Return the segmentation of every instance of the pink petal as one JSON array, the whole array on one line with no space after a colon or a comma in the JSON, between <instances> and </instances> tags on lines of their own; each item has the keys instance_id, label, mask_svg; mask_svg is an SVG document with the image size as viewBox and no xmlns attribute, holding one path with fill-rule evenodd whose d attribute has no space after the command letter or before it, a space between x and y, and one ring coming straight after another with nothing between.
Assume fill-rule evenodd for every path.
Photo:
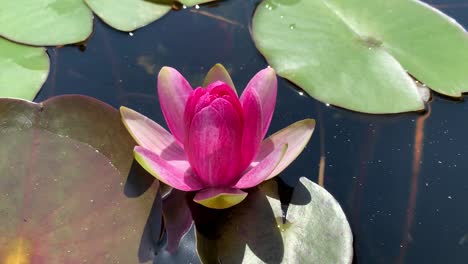
<instances>
[{"instance_id":1,"label":"pink petal","mask_svg":"<svg viewBox=\"0 0 468 264\"><path fill-rule=\"evenodd\" d=\"M198 87L191 93L187 101L184 112L184 121L185 133L189 133L188 132L190 128L191 122L193 118L196 113L195 111L198 104L199 104L200 100L206 93L206 92L202 87Z\"/></svg>"},{"instance_id":2,"label":"pink petal","mask_svg":"<svg viewBox=\"0 0 468 264\"><path fill-rule=\"evenodd\" d=\"M283 158L278 165L266 179L267 180L272 178L280 173L296 159L303 150L309 141L315 128L315 120L311 119L306 119L297 122L275 133L265 140L263 142L259 153L252 165L256 164L269 155L277 149L285 144L289 146Z\"/></svg>"},{"instance_id":3,"label":"pink petal","mask_svg":"<svg viewBox=\"0 0 468 264\"><path fill-rule=\"evenodd\" d=\"M189 96L192 91L192 88L185 78L175 69L168 67L163 67L160 71L158 77L158 95L161 108L168 126L174 136L179 143L183 144L185 135L185 129L183 120L185 105Z\"/></svg>"},{"instance_id":4,"label":"pink petal","mask_svg":"<svg viewBox=\"0 0 468 264\"><path fill-rule=\"evenodd\" d=\"M240 115L231 104L223 98L217 98L208 106L204 108L194 116L190 126L189 135L184 146L190 163L197 175L199 179L209 186L228 186L237 180L240 175L239 166L240 162L242 133L242 124Z\"/></svg>"},{"instance_id":5,"label":"pink petal","mask_svg":"<svg viewBox=\"0 0 468 264\"><path fill-rule=\"evenodd\" d=\"M178 145L172 135L157 123L143 115L131 109L124 107L120 107L121 118L125 126L138 145L150 150L154 153L170 163L174 166L185 169L187 169L189 166L184 150Z\"/></svg>"},{"instance_id":6,"label":"pink petal","mask_svg":"<svg viewBox=\"0 0 468 264\"><path fill-rule=\"evenodd\" d=\"M246 94L251 93L253 90L257 94L260 102L262 114L262 124L263 128L262 139L266 134L268 129L271 121L275 106L276 102L277 90L277 80L275 71L271 68L266 68L257 73L250 81L247 85L240 99L242 103L246 98Z\"/></svg>"},{"instance_id":7,"label":"pink petal","mask_svg":"<svg viewBox=\"0 0 468 264\"><path fill-rule=\"evenodd\" d=\"M242 106L244 114L244 127L242 139L242 145L241 149L242 151L241 164L240 166L242 171L246 169L250 164L259 151L259 148L263 139L263 131L262 120L261 105L255 90L251 89L251 90L243 94Z\"/></svg>"},{"instance_id":8,"label":"pink petal","mask_svg":"<svg viewBox=\"0 0 468 264\"><path fill-rule=\"evenodd\" d=\"M237 95L233 89L232 89L226 84L220 81L215 81L217 82L212 83L205 88L199 87L194 90L190 95L187 101L184 113L184 124L187 132L190 127L191 122L195 114L211 104L214 100L218 98L222 98L229 102L242 117L243 115L243 110Z\"/></svg>"},{"instance_id":9,"label":"pink petal","mask_svg":"<svg viewBox=\"0 0 468 264\"><path fill-rule=\"evenodd\" d=\"M254 167L245 173L242 177L234 186L235 188L244 189L253 187L259 184L265 180L272 172L279 163L287 150L288 146L287 143L280 148L276 148L267 156Z\"/></svg>"},{"instance_id":10,"label":"pink petal","mask_svg":"<svg viewBox=\"0 0 468 264\"><path fill-rule=\"evenodd\" d=\"M203 86L206 87L210 84L217 81L221 81L225 83L231 87L236 94L237 94L234 84L228 72L223 65L218 63L211 68L207 74L204 81Z\"/></svg>"},{"instance_id":11,"label":"pink petal","mask_svg":"<svg viewBox=\"0 0 468 264\"><path fill-rule=\"evenodd\" d=\"M134 150L135 158L140 165L151 174L159 180L164 183L174 188L184 191L194 191L202 189L205 187L199 180L195 178L191 170L190 169L184 170L180 168L174 166L154 153L144 147L136 146Z\"/></svg>"},{"instance_id":12,"label":"pink petal","mask_svg":"<svg viewBox=\"0 0 468 264\"><path fill-rule=\"evenodd\" d=\"M230 188L208 188L203 190L202 190L197 193L193 200L198 203L203 205L209 208L216 209L225 209L233 206L238 204L243 201L247 197L247 193L242 191L238 189Z\"/></svg>"}]
</instances>

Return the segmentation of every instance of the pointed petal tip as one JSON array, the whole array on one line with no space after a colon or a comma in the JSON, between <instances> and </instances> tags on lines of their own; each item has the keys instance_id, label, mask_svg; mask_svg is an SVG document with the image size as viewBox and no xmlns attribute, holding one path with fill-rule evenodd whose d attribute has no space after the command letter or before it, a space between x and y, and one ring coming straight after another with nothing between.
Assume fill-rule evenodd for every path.
<instances>
[{"instance_id":1,"label":"pointed petal tip","mask_svg":"<svg viewBox=\"0 0 468 264\"><path fill-rule=\"evenodd\" d=\"M213 67L213 68L217 67L218 68L226 69L223 64L219 63L216 63Z\"/></svg>"},{"instance_id":2,"label":"pointed petal tip","mask_svg":"<svg viewBox=\"0 0 468 264\"><path fill-rule=\"evenodd\" d=\"M177 70L171 67L167 66L163 66L160 70L158 76L158 77L165 74L169 74L175 71L177 71Z\"/></svg>"},{"instance_id":3,"label":"pointed petal tip","mask_svg":"<svg viewBox=\"0 0 468 264\"><path fill-rule=\"evenodd\" d=\"M276 71L270 66L267 67L261 71L265 71L265 73L271 74L275 75L273 76L276 77Z\"/></svg>"},{"instance_id":4,"label":"pointed petal tip","mask_svg":"<svg viewBox=\"0 0 468 264\"><path fill-rule=\"evenodd\" d=\"M268 67L263 69L258 72L257 73L254 77L259 77L262 79L266 79L264 80L270 79L275 82L277 81L277 75L275 70L271 67Z\"/></svg>"},{"instance_id":5,"label":"pointed petal tip","mask_svg":"<svg viewBox=\"0 0 468 264\"><path fill-rule=\"evenodd\" d=\"M119 108L119 112L120 112L122 118L124 118L126 115L134 113L138 113L136 111L130 108L124 106L120 106Z\"/></svg>"},{"instance_id":6,"label":"pointed petal tip","mask_svg":"<svg viewBox=\"0 0 468 264\"><path fill-rule=\"evenodd\" d=\"M230 75L228 71L222 64L218 63L217 63L210 69L206 75L203 83L203 87L207 87L210 84L216 81L222 81L230 86L236 93L237 94L234 84Z\"/></svg>"},{"instance_id":7,"label":"pointed petal tip","mask_svg":"<svg viewBox=\"0 0 468 264\"><path fill-rule=\"evenodd\" d=\"M171 78L175 78L179 79L184 78L182 74L176 69L172 67L168 66L163 66L160 70L157 77L158 81L158 82L162 80L171 80Z\"/></svg>"},{"instance_id":8,"label":"pointed petal tip","mask_svg":"<svg viewBox=\"0 0 468 264\"><path fill-rule=\"evenodd\" d=\"M226 209L236 205L243 201L247 197L247 193L242 191L238 189L230 188L210 188L199 191L196 195L193 200L197 203L209 208L214 209Z\"/></svg>"},{"instance_id":9,"label":"pointed petal tip","mask_svg":"<svg viewBox=\"0 0 468 264\"><path fill-rule=\"evenodd\" d=\"M314 129L316 125L316 120L314 119L303 119L305 120L298 121L298 123L302 123L306 126L312 129Z\"/></svg>"}]
</instances>

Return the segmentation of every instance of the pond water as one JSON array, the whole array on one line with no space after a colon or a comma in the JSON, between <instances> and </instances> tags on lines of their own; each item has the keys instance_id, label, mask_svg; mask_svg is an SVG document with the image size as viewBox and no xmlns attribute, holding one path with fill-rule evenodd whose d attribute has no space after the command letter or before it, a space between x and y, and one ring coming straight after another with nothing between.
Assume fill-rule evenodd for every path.
<instances>
[{"instance_id":1,"label":"pond water","mask_svg":"<svg viewBox=\"0 0 468 264\"><path fill-rule=\"evenodd\" d=\"M468 126L468 104L463 101L452 101L435 94L426 112L379 116L365 115L326 105L301 93L294 85L280 78L277 108L269 132L276 131L298 120L311 117L317 119L317 128L306 150L280 177L288 185L295 186L301 175L322 183L341 204L350 222L354 235L355 263L468 263ZM266 61L256 49L249 33L249 25L257 1L226 0L218 3L172 12L158 21L131 34L119 32L108 27L96 17L93 36L82 47L72 46L48 49L52 65L52 73L35 101L41 101L55 95L77 93L95 97L116 107L125 105L147 115L161 124L165 124L156 98L156 75L163 65L175 67L193 84L201 84L204 74L216 63L222 63L229 70L238 89L243 87L256 72L267 66ZM426 1L441 9L468 29L468 3L464 0ZM320 163L323 167L323 174L319 177ZM190 260L180 260L184 264Z\"/></svg>"}]
</instances>

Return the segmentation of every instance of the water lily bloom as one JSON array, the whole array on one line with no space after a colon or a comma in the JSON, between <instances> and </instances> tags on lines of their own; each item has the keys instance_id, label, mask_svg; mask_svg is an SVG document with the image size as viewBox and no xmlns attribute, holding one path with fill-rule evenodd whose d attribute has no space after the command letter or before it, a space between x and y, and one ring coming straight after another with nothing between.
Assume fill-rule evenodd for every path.
<instances>
[{"instance_id":1,"label":"water lily bloom","mask_svg":"<svg viewBox=\"0 0 468 264\"><path fill-rule=\"evenodd\" d=\"M158 77L158 95L163 114L171 133L150 119L130 109L124 107L120 108L123 123L138 144L134 150L135 158L140 165L162 182L174 188L184 191L197 191L194 201L210 208L223 209L240 203L248 194L242 190L253 187L279 174L300 154L310 139L315 126L315 120L308 119L297 122L263 140L269 127L276 103L277 85L276 72L271 68L267 68L257 73L250 81L239 98L229 75L223 66L219 64L210 70L205 80L205 86L194 89L178 71L169 67L162 67Z\"/></svg>"}]
</instances>

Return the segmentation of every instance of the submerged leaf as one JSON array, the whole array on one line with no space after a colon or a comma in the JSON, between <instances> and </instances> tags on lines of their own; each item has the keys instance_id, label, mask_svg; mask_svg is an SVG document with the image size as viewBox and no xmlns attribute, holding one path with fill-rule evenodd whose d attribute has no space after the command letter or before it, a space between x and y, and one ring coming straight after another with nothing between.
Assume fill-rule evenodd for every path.
<instances>
[{"instance_id":1,"label":"submerged leaf","mask_svg":"<svg viewBox=\"0 0 468 264\"><path fill-rule=\"evenodd\" d=\"M14 1L8 0L0 0L0 35L12 40L26 44L42 46L70 44L85 41L92 32L93 22L93 17L92 13L86 5L83 0L18 0Z\"/></svg>"},{"instance_id":2,"label":"submerged leaf","mask_svg":"<svg viewBox=\"0 0 468 264\"><path fill-rule=\"evenodd\" d=\"M2 158L0 162L0 213L0 261L8 263L118 263L150 263L154 255L154 239L153 230L158 230L161 216L151 210L156 196L155 180L149 175L131 171L133 141L121 123L118 111L99 101L81 96L63 96L51 99L39 104L13 99L0 99L0 154ZM9 262L9 258L17 261Z\"/></svg>"},{"instance_id":3,"label":"submerged leaf","mask_svg":"<svg viewBox=\"0 0 468 264\"><path fill-rule=\"evenodd\" d=\"M356 111L371 113L394 113L420 110L424 108L423 101L418 93L417 87L406 71L435 91L449 96L460 97L462 92L468 92L468 36L465 30L452 19L422 2L414 0L396 0L392 1L380 0L264 0L257 9L253 21L253 35L258 48L277 71L279 75L292 81L318 100Z\"/></svg>"},{"instance_id":4,"label":"submerged leaf","mask_svg":"<svg viewBox=\"0 0 468 264\"><path fill-rule=\"evenodd\" d=\"M44 49L25 46L0 38L0 97L10 97L31 100L34 98L47 78L49 70L49 59Z\"/></svg>"}]
</instances>

